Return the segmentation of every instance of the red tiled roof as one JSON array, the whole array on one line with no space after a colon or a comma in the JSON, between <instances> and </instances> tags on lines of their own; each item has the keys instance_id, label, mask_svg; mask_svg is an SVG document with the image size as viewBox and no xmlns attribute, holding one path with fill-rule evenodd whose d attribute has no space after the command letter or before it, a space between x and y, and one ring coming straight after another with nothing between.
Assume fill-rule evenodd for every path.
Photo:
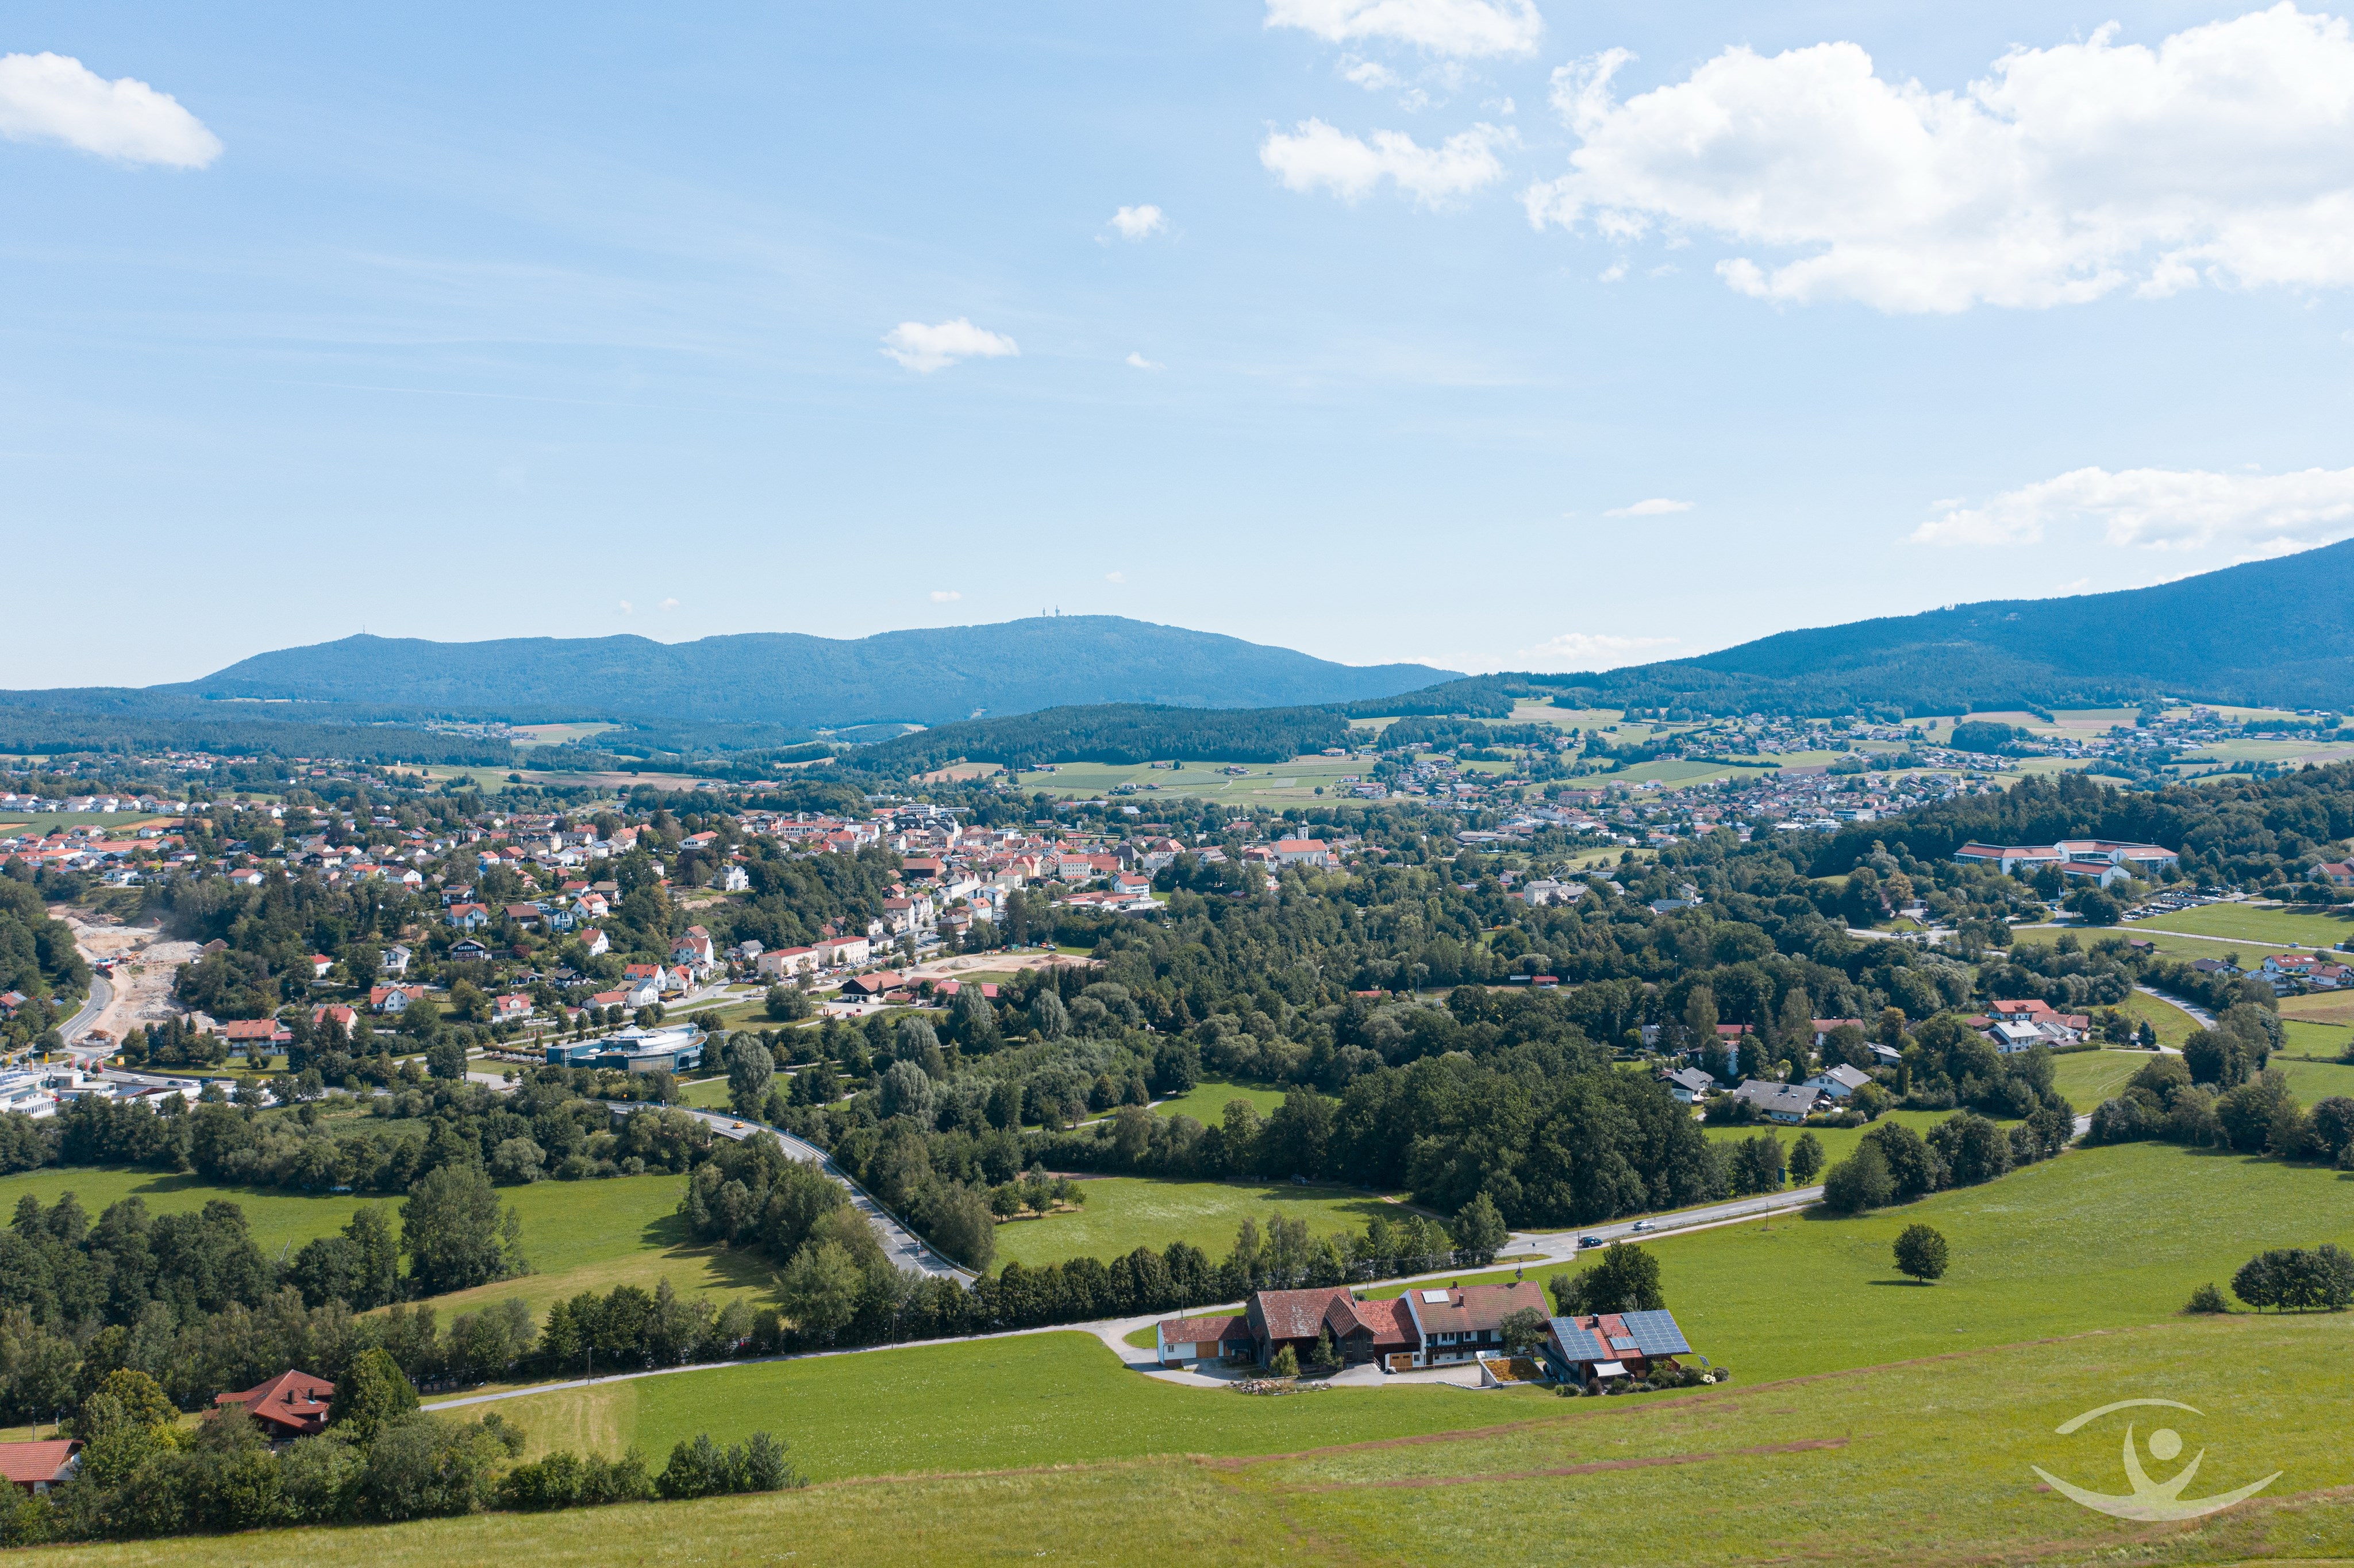
<instances>
[{"instance_id":1,"label":"red tiled roof","mask_svg":"<svg viewBox=\"0 0 2354 1568\"><path fill-rule=\"evenodd\" d=\"M224 1393L216 1396L217 1408L240 1404L256 1418L295 1433L314 1433L323 1428L335 1387L331 1382L292 1369L251 1389L237 1393Z\"/></svg>"},{"instance_id":2,"label":"red tiled roof","mask_svg":"<svg viewBox=\"0 0 2354 1568\"><path fill-rule=\"evenodd\" d=\"M1250 1313L1271 1340L1315 1340L1325 1322L1327 1311L1336 1297L1345 1300L1350 1294L1344 1287L1258 1292L1252 1297Z\"/></svg>"},{"instance_id":3,"label":"red tiled roof","mask_svg":"<svg viewBox=\"0 0 2354 1568\"><path fill-rule=\"evenodd\" d=\"M53 1481L82 1444L78 1438L0 1443L0 1480L22 1486Z\"/></svg>"},{"instance_id":4,"label":"red tiled roof","mask_svg":"<svg viewBox=\"0 0 2354 1568\"><path fill-rule=\"evenodd\" d=\"M1170 1319L1159 1325L1163 1343L1190 1343L1246 1339L1249 1337L1247 1318L1241 1315L1216 1315Z\"/></svg>"}]
</instances>

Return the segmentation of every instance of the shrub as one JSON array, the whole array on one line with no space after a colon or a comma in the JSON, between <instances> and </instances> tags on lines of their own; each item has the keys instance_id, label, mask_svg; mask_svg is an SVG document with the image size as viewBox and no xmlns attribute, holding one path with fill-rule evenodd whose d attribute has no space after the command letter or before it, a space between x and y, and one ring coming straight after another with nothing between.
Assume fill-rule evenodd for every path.
<instances>
[{"instance_id":1,"label":"shrub","mask_svg":"<svg viewBox=\"0 0 2354 1568\"><path fill-rule=\"evenodd\" d=\"M2184 1310L2195 1314L2224 1314L2230 1311L2229 1306L2220 1288L2211 1282L2200 1286L2194 1290Z\"/></svg>"},{"instance_id":2,"label":"shrub","mask_svg":"<svg viewBox=\"0 0 2354 1568\"><path fill-rule=\"evenodd\" d=\"M1280 1378L1298 1377L1299 1371L1299 1360L1294 1348L1288 1344L1279 1349L1272 1361L1269 1370L1272 1375Z\"/></svg>"}]
</instances>

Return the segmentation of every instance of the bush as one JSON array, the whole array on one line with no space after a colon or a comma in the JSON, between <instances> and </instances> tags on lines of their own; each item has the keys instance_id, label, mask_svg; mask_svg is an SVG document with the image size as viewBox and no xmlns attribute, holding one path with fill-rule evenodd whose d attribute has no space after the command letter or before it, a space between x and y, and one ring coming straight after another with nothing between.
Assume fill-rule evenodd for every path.
<instances>
[{"instance_id":1,"label":"bush","mask_svg":"<svg viewBox=\"0 0 2354 1568\"><path fill-rule=\"evenodd\" d=\"M1894 1193L1894 1184L1882 1154L1875 1144L1861 1142L1855 1151L1830 1170L1824 1181L1824 1202L1838 1213L1856 1213L1885 1205Z\"/></svg>"},{"instance_id":2,"label":"bush","mask_svg":"<svg viewBox=\"0 0 2354 1568\"><path fill-rule=\"evenodd\" d=\"M805 1484L785 1459L785 1444L764 1431L753 1434L747 1443L721 1450L705 1433L676 1445L663 1471L652 1485L663 1498L674 1499L781 1489Z\"/></svg>"},{"instance_id":3,"label":"bush","mask_svg":"<svg viewBox=\"0 0 2354 1568\"><path fill-rule=\"evenodd\" d=\"M1299 1371L1299 1363L1294 1348L1287 1343L1278 1350L1269 1367L1270 1374L1279 1378L1298 1377Z\"/></svg>"},{"instance_id":4,"label":"bush","mask_svg":"<svg viewBox=\"0 0 2354 1568\"><path fill-rule=\"evenodd\" d=\"M2185 1312L2194 1314L2224 1314L2230 1311L2229 1306L2220 1288L2211 1281L2197 1287L2184 1308Z\"/></svg>"}]
</instances>

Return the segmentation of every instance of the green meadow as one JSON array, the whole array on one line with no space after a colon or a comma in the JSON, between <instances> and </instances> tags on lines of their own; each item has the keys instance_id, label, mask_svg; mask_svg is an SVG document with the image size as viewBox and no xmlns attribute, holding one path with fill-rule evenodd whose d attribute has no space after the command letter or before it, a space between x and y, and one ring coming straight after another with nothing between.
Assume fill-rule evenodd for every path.
<instances>
[{"instance_id":1,"label":"green meadow","mask_svg":"<svg viewBox=\"0 0 2354 1568\"><path fill-rule=\"evenodd\" d=\"M1352 1188L1295 1185L1286 1182L1174 1181L1149 1178L1110 1177L1083 1179L1084 1206L1076 1211L1000 1224L995 1230L998 1261L1034 1266L1082 1255L1110 1260L1142 1245L1159 1251L1182 1239L1198 1247L1215 1261L1232 1250L1240 1224L1248 1217L1264 1227L1272 1214L1305 1218L1313 1235L1361 1231L1375 1213L1399 1218L1406 1211L1377 1195Z\"/></svg>"}]
</instances>

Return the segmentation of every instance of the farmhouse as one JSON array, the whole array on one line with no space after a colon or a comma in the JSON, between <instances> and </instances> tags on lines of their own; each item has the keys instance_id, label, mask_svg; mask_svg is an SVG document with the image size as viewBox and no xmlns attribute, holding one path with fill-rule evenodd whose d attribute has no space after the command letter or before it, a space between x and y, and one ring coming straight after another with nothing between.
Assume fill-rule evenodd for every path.
<instances>
[{"instance_id":1,"label":"farmhouse","mask_svg":"<svg viewBox=\"0 0 2354 1568\"><path fill-rule=\"evenodd\" d=\"M1202 1361L1222 1361L1227 1358L1256 1354L1257 1343L1246 1315L1222 1314L1169 1319L1156 1325L1156 1353L1161 1366L1182 1366Z\"/></svg>"},{"instance_id":2,"label":"farmhouse","mask_svg":"<svg viewBox=\"0 0 2354 1568\"><path fill-rule=\"evenodd\" d=\"M284 1442L320 1432L324 1428L335 1387L331 1382L292 1369L255 1387L238 1393L224 1393L216 1396L216 1412L239 1406L262 1426L265 1436L272 1442Z\"/></svg>"},{"instance_id":3,"label":"farmhouse","mask_svg":"<svg viewBox=\"0 0 2354 1568\"><path fill-rule=\"evenodd\" d=\"M1462 1361L1485 1353L1500 1353L1504 1347L1500 1330L1505 1318L1524 1308L1547 1316L1551 1311L1543 1287L1532 1280L1500 1286L1410 1289L1401 1298L1410 1315L1418 1344L1413 1365L1426 1366Z\"/></svg>"},{"instance_id":4,"label":"farmhouse","mask_svg":"<svg viewBox=\"0 0 2354 1568\"><path fill-rule=\"evenodd\" d=\"M1553 1317L1544 1352L1550 1370L1565 1383L1591 1384L1622 1377L1645 1378L1656 1363L1671 1363L1672 1357L1692 1351L1670 1311L1653 1310L1585 1317Z\"/></svg>"},{"instance_id":5,"label":"farmhouse","mask_svg":"<svg viewBox=\"0 0 2354 1568\"><path fill-rule=\"evenodd\" d=\"M1751 1105L1764 1119L1791 1125L1799 1123L1819 1107L1825 1091L1812 1086L1783 1084L1750 1078L1731 1092L1731 1099Z\"/></svg>"},{"instance_id":6,"label":"farmhouse","mask_svg":"<svg viewBox=\"0 0 2354 1568\"><path fill-rule=\"evenodd\" d=\"M0 1478L27 1494L36 1496L46 1495L52 1487L73 1479L80 1468L80 1452L83 1446L80 1438L0 1443Z\"/></svg>"}]
</instances>

